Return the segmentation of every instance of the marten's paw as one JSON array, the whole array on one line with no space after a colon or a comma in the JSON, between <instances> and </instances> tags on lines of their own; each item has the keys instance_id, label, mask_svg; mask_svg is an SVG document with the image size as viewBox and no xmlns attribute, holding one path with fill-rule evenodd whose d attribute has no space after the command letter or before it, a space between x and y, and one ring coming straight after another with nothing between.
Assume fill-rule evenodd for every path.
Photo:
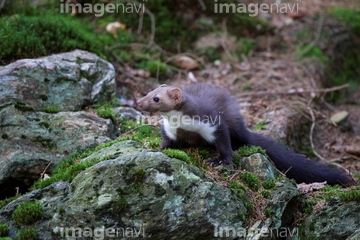
<instances>
[{"instance_id":1,"label":"marten's paw","mask_svg":"<svg viewBox=\"0 0 360 240\"><path fill-rule=\"evenodd\" d=\"M232 161L226 160L221 160L217 158L215 158L211 159L211 160L207 162L207 166L208 165L212 167L215 167L221 165L228 165L232 164Z\"/></svg>"}]
</instances>

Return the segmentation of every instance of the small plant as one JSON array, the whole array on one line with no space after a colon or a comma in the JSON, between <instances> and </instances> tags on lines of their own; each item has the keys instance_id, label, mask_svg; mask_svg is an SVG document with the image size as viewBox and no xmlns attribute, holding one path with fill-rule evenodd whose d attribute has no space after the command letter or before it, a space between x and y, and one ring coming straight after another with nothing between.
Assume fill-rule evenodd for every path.
<instances>
[{"instance_id":1,"label":"small plant","mask_svg":"<svg viewBox=\"0 0 360 240\"><path fill-rule=\"evenodd\" d=\"M262 121L253 127L253 131L266 130L266 121Z\"/></svg>"},{"instance_id":2,"label":"small plant","mask_svg":"<svg viewBox=\"0 0 360 240\"><path fill-rule=\"evenodd\" d=\"M268 208L264 210L264 214L268 219L271 215L271 210Z\"/></svg>"},{"instance_id":3,"label":"small plant","mask_svg":"<svg viewBox=\"0 0 360 240\"><path fill-rule=\"evenodd\" d=\"M267 180L263 181L262 186L263 184L264 189L273 189L275 186L275 180L273 179L269 180Z\"/></svg>"},{"instance_id":4,"label":"small plant","mask_svg":"<svg viewBox=\"0 0 360 240\"><path fill-rule=\"evenodd\" d=\"M114 112L113 107L109 104L111 103L106 102L99 105L94 106L94 109L97 115L102 118L109 119L115 119L116 116Z\"/></svg>"},{"instance_id":5,"label":"small plant","mask_svg":"<svg viewBox=\"0 0 360 240\"><path fill-rule=\"evenodd\" d=\"M60 111L58 106L48 105L50 106L46 106L42 107L42 111L48 113L58 113Z\"/></svg>"},{"instance_id":6,"label":"small plant","mask_svg":"<svg viewBox=\"0 0 360 240\"><path fill-rule=\"evenodd\" d=\"M258 178L254 175L250 173L246 172L245 173L241 173L239 174L240 178L250 189L254 191L258 191L258 190L260 186L260 182Z\"/></svg>"},{"instance_id":7,"label":"small plant","mask_svg":"<svg viewBox=\"0 0 360 240\"><path fill-rule=\"evenodd\" d=\"M238 181L231 180L230 182L229 180L228 186L239 198L243 198L245 196L246 190L245 186L242 185L237 182Z\"/></svg>"},{"instance_id":8,"label":"small plant","mask_svg":"<svg viewBox=\"0 0 360 240\"><path fill-rule=\"evenodd\" d=\"M8 236L9 228L7 224L0 224L0 237L4 237Z\"/></svg>"},{"instance_id":9,"label":"small plant","mask_svg":"<svg viewBox=\"0 0 360 240\"><path fill-rule=\"evenodd\" d=\"M264 198L268 198L271 194L270 191L266 190L263 190L261 193Z\"/></svg>"},{"instance_id":10,"label":"small plant","mask_svg":"<svg viewBox=\"0 0 360 240\"><path fill-rule=\"evenodd\" d=\"M24 228L19 231L19 240L36 240L38 239L38 235L35 229L30 227L26 228Z\"/></svg>"},{"instance_id":11,"label":"small plant","mask_svg":"<svg viewBox=\"0 0 360 240\"><path fill-rule=\"evenodd\" d=\"M339 197L341 201L345 202L354 201L360 201L360 191L359 189L357 190L352 190L344 192L342 192L338 193L338 197Z\"/></svg>"},{"instance_id":12,"label":"small plant","mask_svg":"<svg viewBox=\"0 0 360 240\"><path fill-rule=\"evenodd\" d=\"M41 203L37 202L29 202L21 204L13 211L12 217L15 223L20 224L26 224L26 225L34 223L39 220L40 220L43 215L43 211Z\"/></svg>"},{"instance_id":13,"label":"small plant","mask_svg":"<svg viewBox=\"0 0 360 240\"><path fill-rule=\"evenodd\" d=\"M154 61L148 61L140 63L139 68L144 68L148 70L151 74L152 76L156 76L158 74L162 75L167 73L169 70L168 66L164 63L160 61L152 60Z\"/></svg>"}]
</instances>

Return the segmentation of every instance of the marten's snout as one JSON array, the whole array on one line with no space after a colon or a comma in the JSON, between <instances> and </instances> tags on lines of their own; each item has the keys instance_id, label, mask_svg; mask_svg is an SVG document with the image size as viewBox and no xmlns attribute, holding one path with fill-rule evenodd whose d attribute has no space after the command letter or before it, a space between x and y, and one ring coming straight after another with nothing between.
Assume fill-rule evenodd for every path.
<instances>
[{"instance_id":1,"label":"marten's snout","mask_svg":"<svg viewBox=\"0 0 360 240\"><path fill-rule=\"evenodd\" d=\"M142 101L141 100L137 100L137 102L136 100L137 106L141 107L142 105Z\"/></svg>"}]
</instances>

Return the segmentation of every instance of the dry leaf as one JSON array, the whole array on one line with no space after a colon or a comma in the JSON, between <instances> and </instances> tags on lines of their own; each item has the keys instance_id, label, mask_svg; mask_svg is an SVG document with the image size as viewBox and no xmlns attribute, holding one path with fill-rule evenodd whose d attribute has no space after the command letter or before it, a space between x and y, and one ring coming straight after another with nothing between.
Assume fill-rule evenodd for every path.
<instances>
[{"instance_id":1,"label":"dry leaf","mask_svg":"<svg viewBox=\"0 0 360 240\"><path fill-rule=\"evenodd\" d=\"M302 184L297 184L298 189L300 189L300 190L303 194L305 193L312 192L312 191L324 188L327 183L326 181L324 182L315 182L310 184L300 183Z\"/></svg>"},{"instance_id":2,"label":"dry leaf","mask_svg":"<svg viewBox=\"0 0 360 240\"><path fill-rule=\"evenodd\" d=\"M193 59L187 56L183 55L181 56L177 56L174 60L176 65L180 68L186 70L193 70L199 68L199 66L197 62Z\"/></svg>"}]
</instances>

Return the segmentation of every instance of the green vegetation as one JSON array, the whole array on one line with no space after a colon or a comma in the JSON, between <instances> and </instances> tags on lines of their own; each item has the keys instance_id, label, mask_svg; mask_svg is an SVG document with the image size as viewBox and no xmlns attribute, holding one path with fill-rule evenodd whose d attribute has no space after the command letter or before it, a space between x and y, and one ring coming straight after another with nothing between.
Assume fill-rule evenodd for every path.
<instances>
[{"instance_id":1,"label":"green vegetation","mask_svg":"<svg viewBox=\"0 0 360 240\"><path fill-rule=\"evenodd\" d=\"M350 188L345 188L345 189L338 185L334 185L336 186L326 186L315 193L314 194L310 194L308 198L305 200L304 209L306 214L310 214L313 212L313 208L318 202L322 201L329 202L331 199L335 198L339 198L340 200L344 202L355 201L360 201L360 188L359 186L355 186Z\"/></svg>"},{"instance_id":2,"label":"green vegetation","mask_svg":"<svg viewBox=\"0 0 360 240\"><path fill-rule=\"evenodd\" d=\"M336 48L337 54L333 55L323 52L319 46L306 45L299 48L296 52L297 55L300 59L310 57L315 57L323 63L325 67L325 72L328 73L329 85L334 86L342 85L348 83L350 91L354 91L360 82L358 71L358 67L360 64L360 49L356 45L356 40L349 39L348 43L344 43L341 47ZM360 16L359 11L349 9L334 7L336 8L331 8L327 11L336 19L342 21L348 24L352 30L353 35L357 35L357 39L360 35ZM298 40L301 42L306 41L311 37L311 33L314 29L305 28L298 36ZM349 94L343 90L338 92L334 92L328 95L329 100L336 101L345 97ZM352 38L351 33L348 38ZM351 42L355 40L355 44ZM326 30L324 34L327 34Z\"/></svg>"},{"instance_id":3,"label":"green vegetation","mask_svg":"<svg viewBox=\"0 0 360 240\"><path fill-rule=\"evenodd\" d=\"M12 238L8 237L0 237L0 240L12 240Z\"/></svg>"},{"instance_id":4,"label":"green vegetation","mask_svg":"<svg viewBox=\"0 0 360 240\"><path fill-rule=\"evenodd\" d=\"M354 201L360 202L360 189L355 189L357 190L353 190L341 192L338 193L338 197L339 197L341 201L345 202Z\"/></svg>"},{"instance_id":5,"label":"green vegetation","mask_svg":"<svg viewBox=\"0 0 360 240\"><path fill-rule=\"evenodd\" d=\"M253 131L266 130L266 121L264 121L266 120L262 121L253 127Z\"/></svg>"},{"instance_id":6,"label":"green vegetation","mask_svg":"<svg viewBox=\"0 0 360 240\"><path fill-rule=\"evenodd\" d=\"M268 198L271 194L271 192L267 190L263 190L262 192L261 190L261 193L264 198Z\"/></svg>"},{"instance_id":7,"label":"green vegetation","mask_svg":"<svg viewBox=\"0 0 360 240\"><path fill-rule=\"evenodd\" d=\"M0 224L0 237L4 237L8 236L9 230L9 228L7 224Z\"/></svg>"},{"instance_id":8,"label":"green vegetation","mask_svg":"<svg viewBox=\"0 0 360 240\"><path fill-rule=\"evenodd\" d=\"M261 185L260 181L256 176L251 173L247 172L243 173L241 173L239 174L240 178L250 189L254 191L258 191Z\"/></svg>"},{"instance_id":9,"label":"green vegetation","mask_svg":"<svg viewBox=\"0 0 360 240\"><path fill-rule=\"evenodd\" d=\"M249 199L246 194L246 187L239 183L239 182L232 180L230 182L229 180L228 186L243 202L245 207L249 212L250 215L254 210L255 209L254 205Z\"/></svg>"},{"instance_id":10,"label":"green vegetation","mask_svg":"<svg viewBox=\"0 0 360 240\"><path fill-rule=\"evenodd\" d=\"M37 202L26 202L28 203L19 204L21 205L17 206L12 215L13 221L17 224L24 224L26 225L34 223L39 220L40 220L43 215L43 211L41 203Z\"/></svg>"},{"instance_id":11,"label":"green vegetation","mask_svg":"<svg viewBox=\"0 0 360 240\"><path fill-rule=\"evenodd\" d=\"M264 214L267 218L271 217L272 213L271 215L271 209L268 209L268 208L264 210Z\"/></svg>"},{"instance_id":12,"label":"green vegetation","mask_svg":"<svg viewBox=\"0 0 360 240\"><path fill-rule=\"evenodd\" d=\"M95 105L94 104L94 109L97 115L102 118L109 119L115 119L116 117L116 115L114 111L112 106L107 102L103 103L102 103Z\"/></svg>"},{"instance_id":13,"label":"green vegetation","mask_svg":"<svg viewBox=\"0 0 360 240\"><path fill-rule=\"evenodd\" d=\"M305 45L296 51L296 55L301 59L309 57L315 57L325 64L327 64L329 60L328 59L324 54L320 48L316 46L313 47L309 45Z\"/></svg>"},{"instance_id":14,"label":"green vegetation","mask_svg":"<svg viewBox=\"0 0 360 240\"><path fill-rule=\"evenodd\" d=\"M272 180L267 180L263 181L262 185L264 188L265 189L269 190L274 188L275 187L275 183L276 183L275 179L270 179Z\"/></svg>"},{"instance_id":15,"label":"green vegetation","mask_svg":"<svg viewBox=\"0 0 360 240\"><path fill-rule=\"evenodd\" d=\"M2 38L0 45L1 50L0 54L1 64L7 64L17 59L26 58L33 58L78 49L87 50L105 58L104 51L104 45L109 44L115 44L116 42L110 35L104 34L94 34L91 25L85 25L80 20L65 14L55 14L52 12L40 11L27 16L22 14L15 16L7 17L7 16L0 18L0 23L2 27L0 30L0 35Z\"/></svg>"},{"instance_id":16,"label":"green vegetation","mask_svg":"<svg viewBox=\"0 0 360 240\"><path fill-rule=\"evenodd\" d=\"M144 61L140 63L138 67L141 69L146 69L150 72L153 77L157 76L158 74L162 75L167 74L170 70L166 64L160 61L148 60L150 61Z\"/></svg>"},{"instance_id":17,"label":"green vegetation","mask_svg":"<svg viewBox=\"0 0 360 240\"><path fill-rule=\"evenodd\" d=\"M143 126L138 126L138 128L130 135L131 134L126 134L119 139L124 140L133 140L142 143L144 146L149 147L155 149L159 148L161 143L161 139L158 128L155 129L151 126L145 125ZM120 132L125 132L135 128L136 124L130 121L126 121L121 123Z\"/></svg>"},{"instance_id":18,"label":"green vegetation","mask_svg":"<svg viewBox=\"0 0 360 240\"><path fill-rule=\"evenodd\" d=\"M45 106L43 107L42 107L41 111L48 113L58 113L60 111L58 106Z\"/></svg>"},{"instance_id":19,"label":"green vegetation","mask_svg":"<svg viewBox=\"0 0 360 240\"><path fill-rule=\"evenodd\" d=\"M336 18L349 24L350 24L355 31L356 34L360 36L360 11L355 10L351 9L339 8L334 8L330 10L331 14Z\"/></svg>"},{"instance_id":20,"label":"green vegetation","mask_svg":"<svg viewBox=\"0 0 360 240\"><path fill-rule=\"evenodd\" d=\"M27 227L29 228L24 228L19 231L19 240L36 240L38 239L38 235L35 229L31 227Z\"/></svg>"},{"instance_id":21,"label":"green vegetation","mask_svg":"<svg viewBox=\"0 0 360 240\"><path fill-rule=\"evenodd\" d=\"M243 54L248 55L250 51L254 49L254 40L249 38L240 38L239 41L238 41L241 46L241 50L240 54Z\"/></svg>"},{"instance_id":22,"label":"green vegetation","mask_svg":"<svg viewBox=\"0 0 360 240\"><path fill-rule=\"evenodd\" d=\"M189 164L193 161L192 160L188 155L188 154L181 150L175 149L163 149L162 152L163 153L171 158L176 158L180 160L182 160Z\"/></svg>"}]
</instances>

